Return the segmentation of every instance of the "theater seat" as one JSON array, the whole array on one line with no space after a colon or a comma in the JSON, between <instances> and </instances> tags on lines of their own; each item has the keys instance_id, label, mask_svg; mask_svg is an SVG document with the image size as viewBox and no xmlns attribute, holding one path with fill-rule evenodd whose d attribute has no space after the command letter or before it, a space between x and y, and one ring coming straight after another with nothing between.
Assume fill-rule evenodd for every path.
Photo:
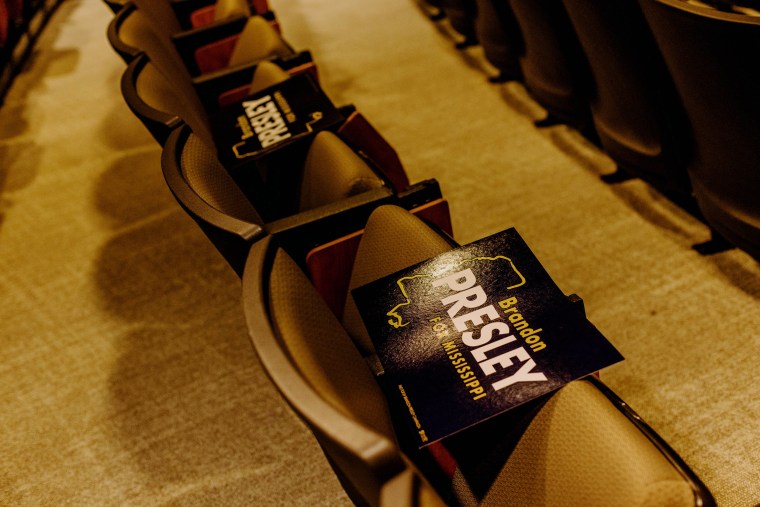
<instances>
[{"instance_id":1,"label":"theater seat","mask_svg":"<svg viewBox=\"0 0 760 507\"><path fill-rule=\"evenodd\" d=\"M183 122L188 123L201 137L210 141L211 134L200 103L192 92L192 88L186 83L184 87L181 80L170 81L150 60L144 53L130 63L122 76L121 84L122 94L129 108L148 130L157 142L163 146L172 130Z\"/></svg>"},{"instance_id":2,"label":"theater seat","mask_svg":"<svg viewBox=\"0 0 760 507\"><path fill-rule=\"evenodd\" d=\"M163 1L127 3L113 19L108 28L108 38L113 48L128 63L142 52L146 52L157 66L166 73L168 67L182 66L187 74L192 77L244 64L250 64L266 59L272 60L293 59L298 66L308 55L296 53L284 40L273 26L270 20L259 15L247 16L232 14L224 19L206 26L190 30L181 30L170 6Z\"/></svg>"},{"instance_id":3,"label":"theater seat","mask_svg":"<svg viewBox=\"0 0 760 507\"><path fill-rule=\"evenodd\" d=\"M491 78L491 82L503 82L521 79L521 72L519 62L519 58L522 51L522 41L519 26L507 1L495 0L476 0L477 12L475 23L477 38L483 48L486 59L499 71L499 75Z\"/></svg>"},{"instance_id":4,"label":"theater seat","mask_svg":"<svg viewBox=\"0 0 760 507\"><path fill-rule=\"evenodd\" d=\"M525 85L528 91L537 102L548 111L550 117L537 125L550 125L558 121L571 125L585 133L593 130L588 100L590 76L587 62L561 0L509 0L509 4L519 24L523 42L523 51L520 62Z\"/></svg>"},{"instance_id":5,"label":"theater seat","mask_svg":"<svg viewBox=\"0 0 760 507\"><path fill-rule=\"evenodd\" d=\"M436 451L397 448L386 404L362 354L347 331L330 312L298 266L274 239L254 244L247 262L243 279L244 309L252 343L273 383L314 434L354 502L380 505L384 486L402 478L409 459L423 479L436 489L437 498L428 499L434 504L444 501L450 505L567 505L572 506L659 505L678 506L715 505L710 494L681 461L646 425L597 380L575 381L516 417L510 411L442 442ZM450 248L448 240L398 207L386 206L376 209L367 223L354 270L358 278L373 272L379 277L398 267L397 258L415 261L418 257Z\"/></svg>"},{"instance_id":6,"label":"theater seat","mask_svg":"<svg viewBox=\"0 0 760 507\"><path fill-rule=\"evenodd\" d=\"M694 156L689 167L689 175L697 202L708 223L721 235L756 258L760 260L760 168L760 144L757 133L760 114L760 97L757 92L760 71L754 63L760 50L760 18L718 11L675 0L641 0L641 5L683 102L695 140Z\"/></svg>"},{"instance_id":7,"label":"theater seat","mask_svg":"<svg viewBox=\"0 0 760 507\"><path fill-rule=\"evenodd\" d=\"M683 198L690 196L691 190L686 170L690 149L690 129L679 97L654 39L636 0L562 0L589 63L593 85L589 98L595 127L605 152L618 164L619 169L632 176L638 176L661 190L675 192Z\"/></svg>"},{"instance_id":8,"label":"theater seat","mask_svg":"<svg viewBox=\"0 0 760 507\"><path fill-rule=\"evenodd\" d=\"M243 282L244 308L251 338L255 349L275 385L314 434L347 491L357 505L378 505L382 485L404 470L405 465L395 443L383 397L371 373L347 336L293 260L283 251L278 252L271 267L266 265L267 247L270 243L268 239L253 246L246 266Z\"/></svg>"},{"instance_id":9,"label":"theater seat","mask_svg":"<svg viewBox=\"0 0 760 507\"><path fill-rule=\"evenodd\" d=\"M144 53L131 62L123 74L121 84L123 97L132 111L143 123L159 144L163 145L171 132L182 121L188 124L196 134L210 144L212 139L209 122L203 105L187 75L179 71L170 77L159 70ZM249 71L247 75L254 75L249 84L239 83L245 87L244 97L250 95L289 78L289 74L274 64L266 61L261 62ZM227 79L229 89L234 90L239 88L238 80ZM240 75L243 80L247 76ZM218 79L226 79L224 75Z\"/></svg>"},{"instance_id":10,"label":"theater seat","mask_svg":"<svg viewBox=\"0 0 760 507\"><path fill-rule=\"evenodd\" d=\"M346 152L347 148L331 132L320 132L311 143L306 157L311 157L302 169L283 167L275 168L286 175L287 186L264 185L255 191L244 192L217 159L214 150L186 126L180 126L169 136L162 153L162 165L164 177L171 191L179 203L198 224L234 270L240 275L250 245L265 233L281 228L294 228L300 216L305 222L364 205L368 201L385 198L393 193L370 167L360 161L353 160ZM272 218L266 202L251 201L250 194L267 195L271 200L297 203L296 207L288 210L283 215ZM367 196L353 201L351 197L361 195Z\"/></svg>"}]
</instances>

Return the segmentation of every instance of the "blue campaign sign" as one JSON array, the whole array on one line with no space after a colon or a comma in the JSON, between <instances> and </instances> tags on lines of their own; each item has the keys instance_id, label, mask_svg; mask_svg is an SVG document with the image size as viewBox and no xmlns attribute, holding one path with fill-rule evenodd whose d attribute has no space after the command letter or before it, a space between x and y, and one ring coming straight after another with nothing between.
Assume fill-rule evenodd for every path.
<instances>
[{"instance_id":1,"label":"blue campaign sign","mask_svg":"<svg viewBox=\"0 0 760 507\"><path fill-rule=\"evenodd\" d=\"M218 157L225 167L230 170L246 166L250 161L319 131L330 128L344 121L343 116L311 77L305 74L299 74L250 96L241 102L225 107L210 117Z\"/></svg>"},{"instance_id":2,"label":"blue campaign sign","mask_svg":"<svg viewBox=\"0 0 760 507\"><path fill-rule=\"evenodd\" d=\"M411 432L420 448L555 390L568 383L623 359L621 355L586 318L582 311L563 294L515 229L509 229L355 289L352 293L384 369L381 383L392 404L403 409L397 430Z\"/></svg>"}]
</instances>

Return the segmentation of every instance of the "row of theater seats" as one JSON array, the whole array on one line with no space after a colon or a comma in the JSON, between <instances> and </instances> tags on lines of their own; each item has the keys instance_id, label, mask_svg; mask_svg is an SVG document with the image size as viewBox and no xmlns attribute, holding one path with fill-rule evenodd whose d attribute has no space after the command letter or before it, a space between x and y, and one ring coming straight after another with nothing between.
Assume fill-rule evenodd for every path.
<instances>
[{"instance_id":1,"label":"row of theater seats","mask_svg":"<svg viewBox=\"0 0 760 507\"><path fill-rule=\"evenodd\" d=\"M53 11L58 7L62 0L0 0L0 104L5 96L14 78L31 52L33 45Z\"/></svg>"},{"instance_id":2,"label":"row of theater seats","mask_svg":"<svg viewBox=\"0 0 760 507\"><path fill-rule=\"evenodd\" d=\"M167 183L176 198L242 279L244 310L253 346L274 385L314 434L350 498L359 505L714 505L710 492L669 446L596 377L573 382L557 392L420 451L393 432L392 417L371 366L378 362L349 290L454 248L448 207L435 180L410 184L394 150L353 106L341 107L342 120L331 127L267 149L243 175L220 161L212 117L252 93L266 94L292 80L305 79L316 85L316 67L308 54L294 50L282 38L276 18L264 3L232 0L139 0L118 6L108 33L112 46L127 62L121 89L130 108L163 147L162 168ZM575 296L579 313L583 303Z\"/></svg>"},{"instance_id":3,"label":"row of theater seats","mask_svg":"<svg viewBox=\"0 0 760 507\"><path fill-rule=\"evenodd\" d=\"M617 0L611 3L599 0L425 0L439 17L448 16L452 27L464 38L460 46L481 42L486 57L501 73L495 80L522 80L527 90L550 114L538 126L563 122L575 127L599 144L616 163L619 171L603 178L612 184L633 177L640 177L707 222L715 240L694 247L706 254L735 245L760 260L760 123L760 97L754 90L760 71L753 63L760 48L760 3L755 0Z\"/></svg>"}]
</instances>

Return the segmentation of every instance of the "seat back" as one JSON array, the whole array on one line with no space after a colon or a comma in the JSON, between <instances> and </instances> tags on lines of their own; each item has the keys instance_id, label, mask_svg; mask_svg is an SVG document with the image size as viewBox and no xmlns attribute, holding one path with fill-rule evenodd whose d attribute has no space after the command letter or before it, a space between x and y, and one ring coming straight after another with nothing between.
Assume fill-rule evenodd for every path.
<instances>
[{"instance_id":1,"label":"seat back","mask_svg":"<svg viewBox=\"0 0 760 507\"><path fill-rule=\"evenodd\" d=\"M258 61L265 58L290 56L295 53L267 20L261 16L251 16L247 20L230 56L228 65L233 66Z\"/></svg>"},{"instance_id":2,"label":"seat back","mask_svg":"<svg viewBox=\"0 0 760 507\"><path fill-rule=\"evenodd\" d=\"M521 66L526 88L530 93L548 112L564 122L584 130L591 124L588 100L590 76L588 66L579 43L561 0L508 0L520 27L523 43L523 53L521 57Z\"/></svg>"},{"instance_id":3,"label":"seat back","mask_svg":"<svg viewBox=\"0 0 760 507\"><path fill-rule=\"evenodd\" d=\"M590 102L595 127L605 151L625 170L656 185L688 196L690 189L686 168L688 148L689 128L678 95L639 5L636 0L618 0L611 2L600 0L562 0L589 63L593 84Z\"/></svg>"},{"instance_id":4,"label":"seat back","mask_svg":"<svg viewBox=\"0 0 760 507\"><path fill-rule=\"evenodd\" d=\"M384 182L364 160L334 134L329 131L322 131L316 135L307 153L301 180L299 194L299 211L309 210L377 188L384 186Z\"/></svg>"},{"instance_id":5,"label":"seat back","mask_svg":"<svg viewBox=\"0 0 760 507\"><path fill-rule=\"evenodd\" d=\"M366 164L350 157L357 157L332 133L324 132L317 135L308 150L316 160L307 163L308 168L273 167L276 177L241 181L234 180L218 160L213 148L184 124L171 133L164 147L162 158L164 177L176 199L197 223L236 272L240 275L250 245L268 230L283 230L292 229L301 223L311 223L344 211L371 205L377 201L393 194ZM280 206L282 202L296 204L294 208L286 205L275 214L271 213L270 204ZM242 188L258 184L258 189ZM305 203L302 207L298 207L299 199ZM257 172L254 167L249 172Z\"/></svg>"},{"instance_id":6,"label":"seat back","mask_svg":"<svg viewBox=\"0 0 760 507\"><path fill-rule=\"evenodd\" d=\"M265 239L252 247L243 278L243 301L251 339L264 367L283 396L312 430L349 494L358 505L441 505L440 499L418 478L416 487L408 487L408 469L396 443L385 399L370 369L351 338L297 265L282 249L272 248ZM436 233L401 208L383 205L374 211L366 225L370 244L380 230L383 237L394 227L401 225L412 229L398 231L412 251L418 251ZM405 479L396 476L406 469ZM402 479L389 484L393 478Z\"/></svg>"},{"instance_id":7,"label":"seat back","mask_svg":"<svg viewBox=\"0 0 760 507\"><path fill-rule=\"evenodd\" d=\"M688 169L696 199L708 223L727 239L755 257L760 259L760 168L760 139L756 133L760 113L760 97L755 86L760 78L760 67L751 64L760 50L760 18L718 11L675 0L641 0L641 5L680 95L693 131L695 143L693 160Z\"/></svg>"},{"instance_id":8,"label":"seat back","mask_svg":"<svg viewBox=\"0 0 760 507\"><path fill-rule=\"evenodd\" d=\"M517 79L521 76L519 58L522 51L522 43L519 26L508 2L496 0L476 0L477 12L475 20L475 29L477 38L483 48L486 59L502 73L502 79Z\"/></svg>"}]
</instances>

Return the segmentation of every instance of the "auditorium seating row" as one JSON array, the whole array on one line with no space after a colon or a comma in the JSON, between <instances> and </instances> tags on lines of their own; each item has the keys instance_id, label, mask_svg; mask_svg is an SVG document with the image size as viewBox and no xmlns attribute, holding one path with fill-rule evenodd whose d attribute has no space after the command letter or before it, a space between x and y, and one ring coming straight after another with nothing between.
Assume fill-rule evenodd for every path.
<instances>
[{"instance_id":1,"label":"auditorium seating row","mask_svg":"<svg viewBox=\"0 0 760 507\"><path fill-rule=\"evenodd\" d=\"M34 43L40 34L50 16L63 0L0 0L0 104L1 104L15 76L29 56L33 48Z\"/></svg>"},{"instance_id":2,"label":"auditorium seating row","mask_svg":"<svg viewBox=\"0 0 760 507\"><path fill-rule=\"evenodd\" d=\"M293 49L283 38L277 18L265 2L242 0L138 0L117 4L108 2L116 13L107 33L111 44L127 64L121 83L126 102L163 149L161 164L165 180L181 207L192 217L241 279L245 316L254 349L278 391L311 430L350 498L358 505L665 505L715 505L710 492L674 451L596 376L573 382L557 392L486 421L474 431L466 431L420 450L396 433L377 377L378 361L349 290L454 248L448 205L435 180L410 183L393 148L358 110L350 105L335 108L340 119L326 128L307 132L260 150L242 166L223 156L225 145L217 120L251 96L259 100L297 81L313 85L303 100L326 97L318 84L318 70L307 51ZM570 295L579 312L584 312L581 299Z\"/></svg>"},{"instance_id":3,"label":"auditorium seating row","mask_svg":"<svg viewBox=\"0 0 760 507\"><path fill-rule=\"evenodd\" d=\"M433 10L435 20L447 16L451 26L461 37L459 48L481 42L486 59L500 72L493 81L521 80L532 97L549 112L547 118L536 122L541 127L563 122L574 127L602 147L618 166L618 172L602 177L611 184L635 177L643 179L709 225L714 239L694 247L702 253L713 253L735 245L760 260L760 96L753 91L760 74L753 62L760 47L760 3L755 0L619 0L612 2L589 0L426 0L425 7Z\"/></svg>"}]
</instances>

